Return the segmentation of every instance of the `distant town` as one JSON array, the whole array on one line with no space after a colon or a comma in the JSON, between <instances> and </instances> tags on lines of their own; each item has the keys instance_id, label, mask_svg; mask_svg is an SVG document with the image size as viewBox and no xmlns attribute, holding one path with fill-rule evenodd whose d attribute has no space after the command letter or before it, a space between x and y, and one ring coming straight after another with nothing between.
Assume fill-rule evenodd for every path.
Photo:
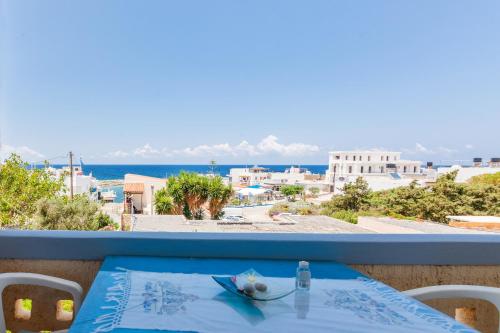
<instances>
[{"instance_id":1,"label":"distant town","mask_svg":"<svg viewBox=\"0 0 500 333\"><path fill-rule=\"evenodd\" d=\"M101 210L112 218L120 230L149 231L196 231L279 232L412 232L462 232L467 222L475 227L465 232L493 230L500 222L497 216L472 217L468 216L447 217L447 224L431 224L438 221L423 221L417 224L399 219L399 223L386 216L359 216L355 224L347 218L337 218L318 214L318 207L323 207L337 197L342 196L346 187L362 179L369 191L378 192L413 186L423 188L431 186L443 175L454 173L454 182L465 184L476 176L500 174L500 158L474 158L469 166L455 165L444 167L434 167L433 163L402 159L401 152L368 150L364 151L331 151L328 157L328 167L325 173L314 173L301 166L292 166L280 172L256 165L229 169L229 174L220 174L215 161L210 162L205 172L198 175L209 179L220 178L223 184L231 188L231 195L227 198L218 220L212 220L202 213L199 218L189 220L181 213L163 213L158 208L159 192L167 190L168 179L138 174L125 174L123 179L109 180L98 180L91 174L85 172L85 166L81 164L59 168L46 167L46 171L55 178L62 178L67 194L88 196L92 201L103 203ZM462 228L449 227L454 223ZM207 209L201 204L200 209Z\"/></svg>"}]
</instances>

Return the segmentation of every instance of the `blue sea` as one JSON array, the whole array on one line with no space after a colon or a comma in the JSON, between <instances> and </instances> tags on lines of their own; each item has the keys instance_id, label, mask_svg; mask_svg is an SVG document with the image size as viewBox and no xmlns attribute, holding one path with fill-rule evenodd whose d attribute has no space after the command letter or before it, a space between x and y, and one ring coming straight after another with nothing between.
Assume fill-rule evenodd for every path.
<instances>
[{"instance_id":1,"label":"blue sea","mask_svg":"<svg viewBox=\"0 0 500 333\"><path fill-rule=\"evenodd\" d=\"M201 173L207 173L211 171L211 166L207 165L122 165L85 164L83 166L84 174L92 173L93 176L99 180L108 180L123 179L125 174L130 173L161 178L178 175L182 171ZM231 168L240 168L249 167L252 165L216 165L214 171L214 172L223 176L227 176ZM327 165L300 165L300 167L305 168L314 173L324 174L328 167ZM272 171L281 172L290 167L290 165L258 165L267 168ZM60 168L67 165L52 165L53 167Z\"/></svg>"},{"instance_id":2,"label":"blue sea","mask_svg":"<svg viewBox=\"0 0 500 333\"><path fill-rule=\"evenodd\" d=\"M211 171L211 166L207 165L119 165L83 164L83 172L87 175L91 173L97 180L114 180L123 179L125 174L130 173L160 178L164 178L177 175L182 171L201 173L207 173ZM231 168L241 168L248 167L251 165L218 165L214 167L214 172L224 177L228 175ZM300 165L300 167L305 168L314 173L324 174L329 166L326 165ZM122 186L113 186L103 189L110 189L116 192L116 196L115 202L123 202L123 190ZM258 165L267 168L271 171L278 172L283 172L291 165ZM51 165L56 168L60 168L67 165Z\"/></svg>"}]
</instances>

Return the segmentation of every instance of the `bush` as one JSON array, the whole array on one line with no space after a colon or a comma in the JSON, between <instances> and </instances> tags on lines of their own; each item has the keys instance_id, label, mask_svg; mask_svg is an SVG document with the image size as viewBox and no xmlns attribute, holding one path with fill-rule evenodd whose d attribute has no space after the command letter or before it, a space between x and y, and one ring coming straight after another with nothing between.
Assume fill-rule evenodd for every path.
<instances>
[{"instance_id":1,"label":"bush","mask_svg":"<svg viewBox=\"0 0 500 333\"><path fill-rule=\"evenodd\" d=\"M18 228L34 228L31 222L37 210L37 202L41 199L48 199L56 197L63 188L63 183L61 179L57 180L53 179L47 171L43 169L38 169L30 170L27 163L23 162L18 155L13 154L2 164L0 161L0 225Z\"/></svg>"},{"instance_id":2,"label":"bush","mask_svg":"<svg viewBox=\"0 0 500 333\"><path fill-rule=\"evenodd\" d=\"M500 186L500 172L496 172L498 173L490 174L485 174L472 177L468 182L473 185L487 185Z\"/></svg>"},{"instance_id":3,"label":"bush","mask_svg":"<svg viewBox=\"0 0 500 333\"><path fill-rule=\"evenodd\" d=\"M291 201L295 201L296 200L296 196L303 193L304 189L304 187L300 185L285 185L281 187L280 192L285 196Z\"/></svg>"},{"instance_id":4,"label":"bush","mask_svg":"<svg viewBox=\"0 0 500 333\"><path fill-rule=\"evenodd\" d=\"M37 204L36 222L41 229L58 230L93 230L95 231L107 226L117 226L108 215L101 212L99 204L90 200L86 195L77 195L72 201L66 197L59 197L51 199L41 199Z\"/></svg>"},{"instance_id":5,"label":"bush","mask_svg":"<svg viewBox=\"0 0 500 333\"><path fill-rule=\"evenodd\" d=\"M174 209L174 204L173 199L168 193L166 188L163 188L159 190L154 194L154 198L155 210L156 214L161 215L165 215L172 214L172 213Z\"/></svg>"},{"instance_id":6,"label":"bush","mask_svg":"<svg viewBox=\"0 0 500 333\"><path fill-rule=\"evenodd\" d=\"M302 201L296 202L289 202L283 203L283 202L275 204L269 211L269 216L273 216L277 215L281 213L288 213L296 215L296 214L303 215L311 215L318 214L318 206L314 205L314 204Z\"/></svg>"},{"instance_id":7,"label":"bush","mask_svg":"<svg viewBox=\"0 0 500 333\"><path fill-rule=\"evenodd\" d=\"M333 218L339 219L353 224L357 224L358 220L358 215L356 212L348 210L341 210L339 211L333 212L330 216Z\"/></svg>"},{"instance_id":8,"label":"bush","mask_svg":"<svg viewBox=\"0 0 500 333\"><path fill-rule=\"evenodd\" d=\"M426 219L447 224L447 215L500 215L500 186L491 184L496 177L482 177L469 184L462 184L454 182L457 172L451 172L438 178L435 184L423 187L414 182L408 186L375 192L368 191L366 182L359 178L353 183L345 185L343 189L344 194L333 197L330 201L322 204L322 214L330 216L337 214L344 215L338 211L349 211L356 212L360 215L373 214L405 219Z\"/></svg>"}]
</instances>

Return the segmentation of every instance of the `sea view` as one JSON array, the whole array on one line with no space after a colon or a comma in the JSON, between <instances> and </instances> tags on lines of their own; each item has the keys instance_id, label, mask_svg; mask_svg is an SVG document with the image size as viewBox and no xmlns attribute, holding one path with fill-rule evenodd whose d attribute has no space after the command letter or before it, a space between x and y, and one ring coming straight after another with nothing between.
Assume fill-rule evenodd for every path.
<instances>
[{"instance_id":1,"label":"sea view","mask_svg":"<svg viewBox=\"0 0 500 333\"><path fill-rule=\"evenodd\" d=\"M177 175L182 171L201 173L209 173L212 166L200 164L194 165L184 164L186 165L150 165L128 164L115 164L111 165L97 164L83 164L83 170L85 174L91 173L97 180L112 180L123 179L125 174L130 173L153 177L164 178ZM218 165L214 167L214 173L218 174L223 177L228 175L231 168L243 168L253 166L251 165ZM300 167L305 168L314 173L319 173L324 174L328 167L327 165L301 165ZM290 165L258 165L272 171L281 172L290 167ZM54 164L53 167L60 168L67 166L62 164Z\"/></svg>"}]
</instances>

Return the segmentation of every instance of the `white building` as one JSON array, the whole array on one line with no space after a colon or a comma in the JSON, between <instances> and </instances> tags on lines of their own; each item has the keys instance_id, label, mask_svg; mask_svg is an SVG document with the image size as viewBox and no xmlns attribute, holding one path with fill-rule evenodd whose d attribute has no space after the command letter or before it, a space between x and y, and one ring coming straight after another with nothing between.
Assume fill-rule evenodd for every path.
<instances>
[{"instance_id":1,"label":"white building","mask_svg":"<svg viewBox=\"0 0 500 333\"><path fill-rule=\"evenodd\" d=\"M231 168L229 176L229 184L239 187L243 187L262 184L265 180L270 179L270 174L269 169L256 166L247 168Z\"/></svg>"},{"instance_id":2,"label":"white building","mask_svg":"<svg viewBox=\"0 0 500 333\"><path fill-rule=\"evenodd\" d=\"M483 166L481 159L477 158L474 161L474 166L466 167L458 165L454 165L450 167L439 167L437 170L437 177L450 172L457 171L457 175L455 181L459 183L463 183L469 181L472 177L481 175L486 174L494 174L500 172L500 158L492 158L489 162L488 160L487 166Z\"/></svg>"},{"instance_id":3,"label":"white building","mask_svg":"<svg viewBox=\"0 0 500 333\"><path fill-rule=\"evenodd\" d=\"M73 191L74 195L84 194L88 195L93 198L96 193L97 186L97 182L96 178L91 175L93 174L85 175L84 176L83 171L80 166L73 166ZM49 166L46 170L55 178L59 179L62 178L66 190L68 195L70 194L71 180L70 171L70 167L64 167L60 169L56 169Z\"/></svg>"},{"instance_id":4,"label":"white building","mask_svg":"<svg viewBox=\"0 0 500 333\"><path fill-rule=\"evenodd\" d=\"M401 160L401 152L377 151L334 151L329 153L329 163L327 173L327 179L333 182L333 177L367 176L372 174L377 175L385 175L395 173L403 175L418 175L421 171L421 161L407 160Z\"/></svg>"},{"instance_id":5,"label":"white building","mask_svg":"<svg viewBox=\"0 0 500 333\"><path fill-rule=\"evenodd\" d=\"M256 185L266 185L278 189L283 185L291 185L303 183L304 181L309 182L317 181L321 179L321 175L311 173L308 169L292 166L283 172L271 172L269 169L256 166L249 168L234 168L230 169L229 180L230 184L236 187L244 187Z\"/></svg>"},{"instance_id":6,"label":"white building","mask_svg":"<svg viewBox=\"0 0 500 333\"><path fill-rule=\"evenodd\" d=\"M368 183L372 190L382 190L402 186L406 186L421 175L421 161L411 160L402 160L400 152L382 151L334 151L329 153L329 158L328 169L326 173L326 179L331 185L337 189L347 182L355 181L356 178L363 177Z\"/></svg>"}]
</instances>

